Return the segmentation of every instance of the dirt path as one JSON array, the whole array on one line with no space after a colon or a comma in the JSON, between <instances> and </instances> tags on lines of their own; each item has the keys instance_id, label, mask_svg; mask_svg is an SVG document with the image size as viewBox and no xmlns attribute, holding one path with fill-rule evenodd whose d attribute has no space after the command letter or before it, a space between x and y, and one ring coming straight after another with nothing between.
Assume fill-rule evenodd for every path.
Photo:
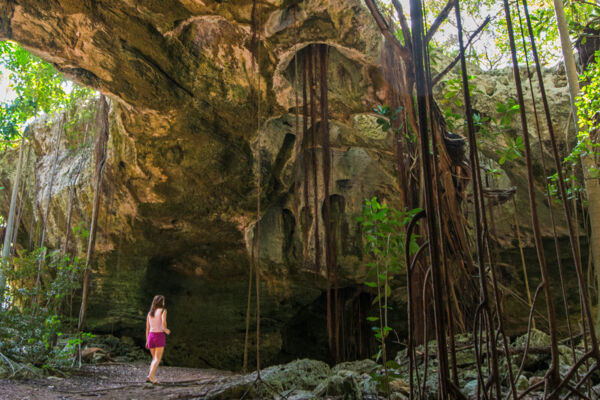
<instances>
[{"instance_id":1,"label":"dirt path","mask_svg":"<svg viewBox=\"0 0 600 400\"><path fill-rule=\"evenodd\" d=\"M211 392L219 389L226 382L230 382L240 376L223 371L172 367L160 367L157 376L161 383L156 386L145 382L145 378L148 372L148 365L143 362L133 364L116 364L86 365L66 378L50 377L26 381L0 380L0 399L14 400L51 399L89 399L93 398L112 399L201 399Z\"/></svg>"}]
</instances>

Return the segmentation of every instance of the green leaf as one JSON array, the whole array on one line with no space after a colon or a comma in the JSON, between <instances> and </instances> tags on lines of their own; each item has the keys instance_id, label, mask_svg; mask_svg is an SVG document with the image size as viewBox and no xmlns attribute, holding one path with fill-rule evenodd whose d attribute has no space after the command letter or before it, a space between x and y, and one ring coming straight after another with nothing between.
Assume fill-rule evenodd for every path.
<instances>
[{"instance_id":1,"label":"green leaf","mask_svg":"<svg viewBox=\"0 0 600 400\"><path fill-rule=\"evenodd\" d=\"M371 304L373 305L378 304L380 298L378 297L380 296L375 296L375 297L372 302Z\"/></svg>"},{"instance_id":2,"label":"green leaf","mask_svg":"<svg viewBox=\"0 0 600 400\"><path fill-rule=\"evenodd\" d=\"M449 91L445 93L444 96L445 99L449 99L455 96L456 96L457 93L453 91Z\"/></svg>"}]
</instances>

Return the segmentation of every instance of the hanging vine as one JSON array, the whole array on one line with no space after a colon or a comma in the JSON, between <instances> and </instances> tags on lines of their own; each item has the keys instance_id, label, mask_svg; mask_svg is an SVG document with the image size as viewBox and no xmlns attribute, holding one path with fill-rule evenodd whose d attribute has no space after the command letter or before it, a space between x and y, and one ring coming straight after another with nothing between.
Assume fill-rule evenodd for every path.
<instances>
[{"instance_id":1,"label":"hanging vine","mask_svg":"<svg viewBox=\"0 0 600 400\"><path fill-rule=\"evenodd\" d=\"M96 118L98 129L95 140L96 140L94 153L95 167L95 177L93 194L92 211L89 233L89 237L84 270L83 281L82 296L78 322L78 331L82 331L84 324L86 315L90 281L91 277L91 266L94 254L97 229L98 214L100 209L101 197L101 187L104 173L104 169L107 159L107 147L109 136L109 122L108 118L109 110L109 106L105 97L101 95L98 102Z\"/></svg>"},{"instance_id":2,"label":"hanging vine","mask_svg":"<svg viewBox=\"0 0 600 400\"><path fill-rule=\"evenodd\" d=\"M329 351L332 359L339 360L343 359L341 341L341 313L339 296L336 240L331 218L331 159L332 155L330 142L328 100L328 46L323 44L311 44L295 54L300 57L303 67L302 97L303 105L302 130L297 126L296 131L303 133L297 141L298 152L295 189L296 203L301 195L303 199L303 207L297 207L302 215L303 265L310 265L307 261L311 224L309 218L311 206L309 196L311 189L309 185L309 175L312 181L312 227L314 250L313 270L319 274L321 270L321 258L322 246L325 251L326 301L326 316ZM322 217L323 224L323 245L321 241L320 222ZM319 176L319 158L321 163ZM317 157L320 149L321 157ZM310 133L308 123L310 120Z\"/></svg>"}]
</instances>

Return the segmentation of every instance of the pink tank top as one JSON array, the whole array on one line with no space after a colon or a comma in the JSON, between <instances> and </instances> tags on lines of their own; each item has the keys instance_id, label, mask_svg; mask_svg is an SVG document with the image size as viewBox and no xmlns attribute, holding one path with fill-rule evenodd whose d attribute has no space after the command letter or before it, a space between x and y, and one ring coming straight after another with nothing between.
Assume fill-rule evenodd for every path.
<instances>
[{"instance_id":1,"label":"pink tank top","mask_svg":"<svg viewBox=\"0 0 600 400\"><path fill-rule=\"evenodd\" d=\"M148 315L149 322L150 328L150 332L163 332L162 323L162 314L164 311L164 309L157 309L154 313L154 317L150 315L150 312Z\"/></svg>"}]
</instances>

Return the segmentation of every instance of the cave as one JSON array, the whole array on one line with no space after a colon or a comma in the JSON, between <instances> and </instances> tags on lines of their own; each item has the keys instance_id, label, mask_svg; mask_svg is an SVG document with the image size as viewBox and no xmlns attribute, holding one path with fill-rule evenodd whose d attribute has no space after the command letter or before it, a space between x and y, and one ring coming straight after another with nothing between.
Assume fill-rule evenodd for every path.
<instances>
[{"instance_id":1,"label":"cave","mask_svg":"<svg viewBox=\"0 0 600 400\"><path fill-rule=\"evenodd\" d=\"M319 1L181 0L150 1L0 0L0 39L14 42L53 66L67 78L96 92L74 108L89 119L74 122L69 135L55 136L69 114L43 115L27 127L29 155L23 165L27 179L22 184L15 247L18 251L34 250L40 240L52 251L65 251L85 258L96 193L100 198L85 330L143 346L146 314L154 294L165 295L171 332L164 365L241 372L246 340L249 345L248 366L256 365L256 305L255 268L260 265L260 361L263 368L308 357L331 365L377 357L377 288L373 281L363 217L367 200L375 198L396 210L404 210L403 190L411 191L422 202L423 188L404 187L398 176L419 164L415 154L397 154L400 140L416 147L417 137L408 119L392 117L383 108L396 93L381 56L388 53L379 22L362 0ZM479 89L473 101L478 118L487 120L476 127L479 152L485 176L488 211L493 224L488 245L496 261L507 320L513 323L506 333L514 341L527 330L529 311L521 264L536 265L536 233L523 210L531 208L526 188L536 186L530 201L538 207L544 251L551 255L557 242L562 257L547 257L552 282L559 281L558 263L573 272L567 218L549 206L544 192L548 184L541 158L549 154L552 143L545 127L533 144L533 183L529 183L516 138L522 134L516 114L501 124L500 105L515 105L509 68L485 70L473 64L473 81ZM467 164L461 100L455 101L460 68L441 69L453 60L444 54L429 65L430 73L448 73L448 78L432 90L431 97L446 108L428 116L442 119L444 145L450 162L459 166L450 179L439 185L441 202L456 185L466 242L476 242L473 189L464 189L473 177ZM398 272L390 288L390 362L405 356L409 335L407 277ZM303 60L309 48L327 53L327 74L312 90L327 82L327 90L315 95L318 105L327 96L327 126L324 117L309 118L302 105ZM572 148L576 131L570 119L570 104L563 70L547 69L544 77L555 122L566 135L557 142L561 151ZM0 213L8 216L19 146L3 149L0 163ZM328 342L328 310L334 290L337 295L341 353L334 357ZM107 120L106 158L99 190L94 189L96 142ZM582 315L574 273L568 273L565 290L574 316ZM330 158L329 185L325 191L320 170L314 175L305 158L311 151L317 165ZM328 133L329 155L320 143L304 149L304 136L312 130ZM330 238L334 246L336 282L328 275L323 259ZM558 332L567 335L565 309L558 296L549 300L558 310ZM587 266L595 247L582 241L582 263ZM533 288L541 282L540 271L531 267L526 274ZM511 160L497 148L511 143L518 154ZM529 374L549 367L547 359L527 366ZM527 100L525 122L534 125L533 103ZM575 213L587 214L585 201L574 199ZM582 219L578 226L583 240L590 220ZM583 49L589 62L596 40ZM548 330L548 323L539 316L537 329ZM479 272L465 268L466 276L475 280ZM105 113L100 115L98 98L107 103ZM439 214L441 227L451 217ZM328 218L331 237L323 232ZM423 302L430 306L426 288Z\"/></svg>"}]
</instances>

